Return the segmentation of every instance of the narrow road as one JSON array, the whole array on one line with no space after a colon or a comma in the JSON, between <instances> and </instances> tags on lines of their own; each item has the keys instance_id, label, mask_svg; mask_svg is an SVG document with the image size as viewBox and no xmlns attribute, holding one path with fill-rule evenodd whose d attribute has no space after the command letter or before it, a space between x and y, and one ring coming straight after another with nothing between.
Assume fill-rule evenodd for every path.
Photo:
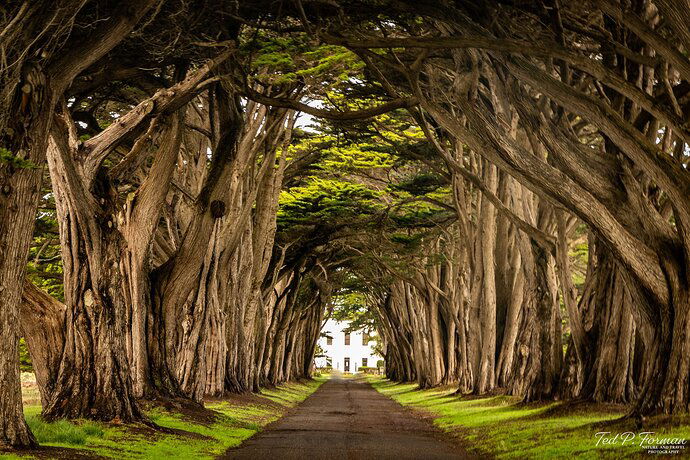
<instances>
[{"instance_id":1,"label":"narrow road","mask_svg":"<svg viewBox=\"0 0 690 460\"><path fill-rule=\"evenodd\" d=\"M301 404L281 419L268 426L264 431L246 441L240 447L228 450L223 458L230 459L349 459L443 459L476 458L470 455L459 446L445 439L443 434L433 427L429 422L416 417L389 398L379 393L366 382L335 377L325 383Z\"/></svg>"}]
</instances>

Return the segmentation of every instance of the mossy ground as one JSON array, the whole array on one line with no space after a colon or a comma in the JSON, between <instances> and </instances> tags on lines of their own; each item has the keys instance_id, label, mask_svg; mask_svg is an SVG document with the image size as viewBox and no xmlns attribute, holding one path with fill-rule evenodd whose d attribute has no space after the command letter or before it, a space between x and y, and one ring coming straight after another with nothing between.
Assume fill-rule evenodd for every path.
<instances>
[{"instance_id":1,"label":"mossy ground","mask_svg":"<svg viewBox=\"0 0 690 460\"><path fill-rule=\"evenodd\" d=\"M58 458L71 458L69 449L74 449L73 453L83 458L94 457L124 459L212 459L256 433L265 425L279 418L288 409L296 405L316 390L327 379L318 377L311 381L285 384L273 389L263 391L260 395L228 401L218 400L205 404L206 408L218 412L215 422L208 424L193 421L181 414L157 407L146 411L149 418L158 426L168 429L164 432L153 430L145 426L119 425L86 421L60 421L48 423L40 418L40 404L26 404L25 409L27 420L40 445L60 449ZM4 453L9 458L51 458L49 453L25 453Z\"/></svg>"},{"instance_id":2,"label":"mossy ground","mask_svg":"<svg viewBox=\"0 0 690 460\"><path fill-rule=\"evenodd\" d=\"M639 446L640 436L624 445L597 445L597 432L621 433L630 432L637 434L645 431L654 432L656 437L670 437L685 438L690 445L690 421L687 417L670 419L651 418L640 428L632 421L619 421L625 413L625 408L618 406L582 404L570 407L560 403L542 404L522 404L518 398L506 396L497 396L482 398L456 396L453 388L439 388L420 391L415 383L398 384L379 377L370 377L370 381L376 389L401 404L430 415L438 427L463 439L469 450L477 454L486 454L501 458L593 458L649 458L649 454ZM689 444L679 456L690 455Z\"/></svg>"}]
</instances>

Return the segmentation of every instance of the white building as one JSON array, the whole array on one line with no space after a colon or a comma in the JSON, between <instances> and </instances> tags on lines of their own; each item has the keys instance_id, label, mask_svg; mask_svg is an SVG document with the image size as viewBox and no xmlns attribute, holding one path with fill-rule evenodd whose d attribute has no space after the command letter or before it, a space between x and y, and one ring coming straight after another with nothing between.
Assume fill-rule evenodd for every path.
<instances>
[{"instance_id":1,"label":"white building","mask_svg":"<svg viewBox=\"0 0 690 460\"><path fill-rule=\"evenodd\" d=\"M361 367L376 367L381 357L374 352L375 341L370 340L369 336L362 331L355 331L347 334L342 331L350 325L348 321L340 322L329 319L322 330L323 335L318 342L325 356L316 358L316 367L330 367L345 372L356 372Z\"/></svg>"}]
</instances>

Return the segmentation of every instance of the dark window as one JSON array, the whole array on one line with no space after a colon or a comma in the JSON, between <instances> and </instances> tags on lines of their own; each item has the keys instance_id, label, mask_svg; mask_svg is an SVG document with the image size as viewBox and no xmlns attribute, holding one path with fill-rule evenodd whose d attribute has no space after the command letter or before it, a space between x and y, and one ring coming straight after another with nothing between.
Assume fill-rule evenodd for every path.
<instances>
[{"instance_id":1,"label":"dark window","mask_svg":"<svg viewBox=\"0 0 690 460\"><path fill-rule=\"evenodd\" d=\"M350 333L345 333L345 339L344 344L346 345L350 345ZM349 361L349 358L348 359Z\"/></svg>"},{"instance_id":2,"label":"dark window","mask_svg":"<svg viewBox=\"0 0 690 460\"><path fill-rule=\"evenodd\" d=\"M326 367L331 368L332 366L332 358L328 357L326 357Z\"/></svg>"},{"instance_id":3,"label":"dark window","mask_svg":"<svg viewBox=\"0 0 690 460\"><path fill-rule=\"evenodd\" d=\"M366 358L362 358L362 367L367 367L368 365L368 359Z\"/></svg>"},{"instance_id":4,"label":"dark window","mask_svg":"<svg viewBox=\"0 0 690 460\"><path fill-rule=\"evenodd\" d=\"M332 345L333 343L333 338L329 336L327 338L327 345Z\"/></svg>"},{"instance_id":5,"label":"dark window","mask_svg":"<svg viewBox=\"0 0 690 460\"><path fill-rule=\"evenodd\" d=\"M344 359L344 372L349 372L350 370L350 359L351 358L347 357L345 358Z\"/></svg>"},{"instance_id":6,"label":"dark window","mask_svg":"<svg viewBox=\"0 0 690 460\"><path fill-rule=\"evenodd\" d=\"M365 332L363 332L362 337L362 345L366 346L367 344L368 346L369 338L369 337L367 333Z\"/></svg>"}]
</instances>

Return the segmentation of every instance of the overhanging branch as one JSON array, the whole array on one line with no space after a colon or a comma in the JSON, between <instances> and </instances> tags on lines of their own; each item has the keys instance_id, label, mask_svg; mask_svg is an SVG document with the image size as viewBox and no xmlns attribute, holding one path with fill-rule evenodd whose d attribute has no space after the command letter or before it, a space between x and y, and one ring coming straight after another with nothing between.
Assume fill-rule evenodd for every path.
<instances>
[{"instance_id":1,"label":"overhanging branch","mask_svg":"<svg viewBox=\"0 0 690 460\"><path fill-rule=\"evenodd\" d=\"M349 121L366 119L386 113L401 108L409 108L417 105L418 101L415 97L403 98L399 98L382 104L375 107L365 109L348 111L336 111L317 108L290 98L274 97L266 96L246 86L238 90L242 95L253 101L264 105L295 110L320 118L338 121Z\"/></svg>"}]
</instances>

